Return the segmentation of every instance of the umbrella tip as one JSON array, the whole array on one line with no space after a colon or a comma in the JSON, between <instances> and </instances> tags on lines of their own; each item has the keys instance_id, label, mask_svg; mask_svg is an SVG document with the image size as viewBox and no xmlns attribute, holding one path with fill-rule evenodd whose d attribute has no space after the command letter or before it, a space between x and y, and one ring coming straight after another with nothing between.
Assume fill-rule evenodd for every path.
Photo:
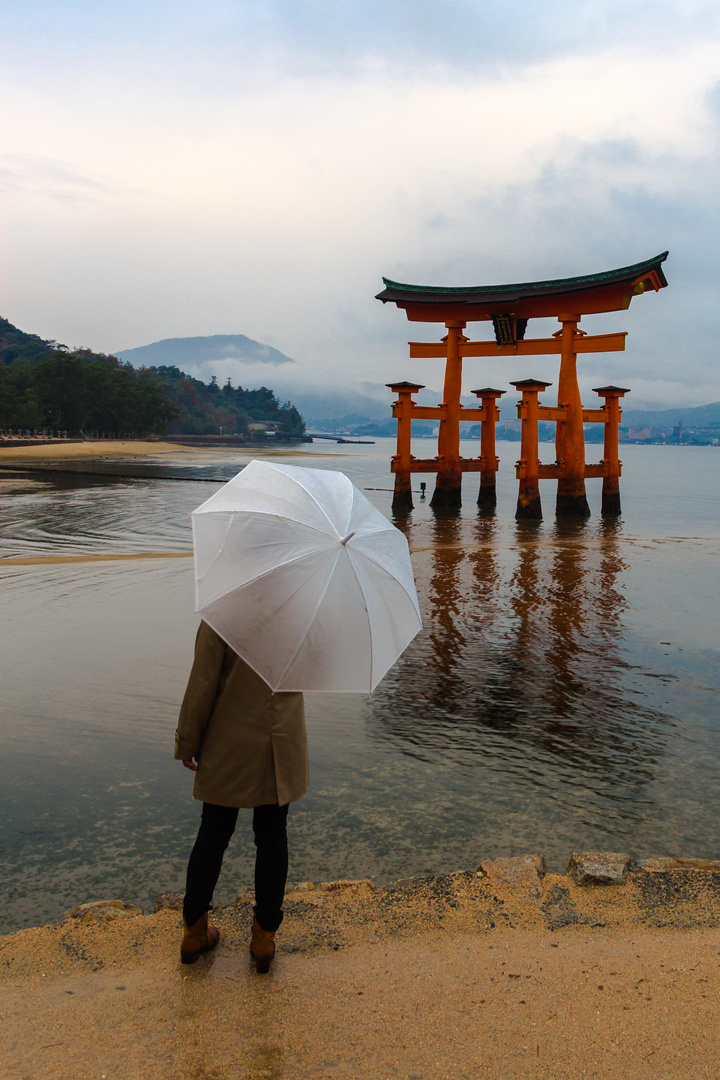
<instances>
[{"instance_id":1,"label":"umbrella tip","mask_svg":"<svg viewBox=\"0 0 720 1080\"><path fill-rule=\"evenodd\" d=\"M356 531L354 530L347 534L344 538L340 539L340 542L343 546L347 544L350 539L354 536Z\"/></svg>"}]
</instances>

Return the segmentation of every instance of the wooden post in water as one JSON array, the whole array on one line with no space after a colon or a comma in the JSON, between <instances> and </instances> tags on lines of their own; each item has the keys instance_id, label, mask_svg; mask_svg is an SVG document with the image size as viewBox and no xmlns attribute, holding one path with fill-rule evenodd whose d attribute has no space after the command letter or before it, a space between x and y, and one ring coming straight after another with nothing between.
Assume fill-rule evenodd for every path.
<instances>
[{"instance_id":1,"label":"wooden post in water","mask_svg":"<svg viewBox=\"0 0 720 1080\"><path fill-rule=\"evenodd\" d=\"M482 467L479 493L477 502L478 506L486 508L495 508L497 502L496 487L496 478L499 462L496 453L496 425L500 417L500 411L495 402L506 392L492 388L484 388L472 391L481 401L481 405L484 417L481 421L481 453Z\"/></svg>"},{"instance_id":2,"label":"wooden post in water","mask_svg":"<svg viewBox=\"0 0 720 1080\"><path fill-rule=\"evenodd\" d=\"M560 466L556 505L556 516L582 518L590 516L585 487L585 449L582 406L577 377L577 339L585 336L578 328L580 315L572 313L562 313L557 316L563 327L560 332L561 350L561 360L558 387L558 407L565 407L565 423L558 423L556 430L556 458Z\"/></svg>"},{"instance_id":3,"label":"wooden post in water","mask_svg":"<svg viewBox=\"0 0 720 1080\"><path fill-rule=\"evenodd\" d=\"M539 489L540 468L539 457L539 393L553 384L539 380L527 379L510 382L522 393L522 399L518 406L518 415L521 420L521 440L520 457L516 467L516 476L520 480L516 513L516 519L542 520L542 510Z\"/></svg>"},{"instance_id":4,"label":"wooden post in water","mask_svg":"<svg viewBox=\"0 0 720 1080\"><path fill-rule=\"evenodd\" d=\"M619 458L619 429L621 418L620 399L630 390L614 386L605 386L593 391L605 399L603 409L607 417L604 424L603 477L601 514L605 516L619 516L621 512L621 505L619 485L622 464Z\"/></svg>"},{"instance_id":5,"label":"wooden post in water","mask_svg":"<svg viewBox=\"0 0 720 1080\"><path fill-rule=\"evenodd\" d=\"M465 321L451 320L445 323L448 333L445 339L446 349L446 364L443 399L444 413L440 420L438 440L438 468L434 493L430 505L434 508L460 508L462 499L462 470L460 460L460 433L459 426L461 413L462 361L460 346L465 340L462 331L466 325Z\"/></svg>"},{"instance_id":6,"label":"wooden post in water","mask_svg":"<svg viewBox=\"0 0 720 1080\"><path fill-rule=\"evenodd\" d=\"M393 415L397 420L397 435L396 454L392 459L391 470L395 475L392 509L396 511L408 511L413 509L412 492L411 451L413 395L425 386L404 381L386 385L394 392L398 394L398 398L393 404Z\"/></svg>"}]
</instances>

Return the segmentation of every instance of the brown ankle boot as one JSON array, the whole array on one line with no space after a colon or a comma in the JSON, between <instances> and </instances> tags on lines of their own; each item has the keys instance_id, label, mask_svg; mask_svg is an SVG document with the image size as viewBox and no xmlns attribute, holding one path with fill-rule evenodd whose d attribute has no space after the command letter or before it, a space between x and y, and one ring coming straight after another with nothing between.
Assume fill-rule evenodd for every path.
<instances>
[{"instance_id":1,"label":"brown ankle boot","mask_svg":"<svg viewBox=\"0 0 720 1080\"><path fill-rule=\"evenodd\" d=\"M208 914L206 913L189 928L183 918L184 934L181 945L181 963L186 964L194 963L201 953L208 952L215 948L219 940L219 930L213 926L208 926Z\"/></svg>"},{"instance_id":2,"label":"brown ankle boot","mask_svg":"<svg viewBox=\"0 0 720 1080\"><path fill-rule=\"evenodd\" d=\"M264 931L255 917L253 921L250 948L251 955L256 963L256 970L258 974L263 974L268 972L275 953L275 931Z\"/></svg>"}]
</instances>

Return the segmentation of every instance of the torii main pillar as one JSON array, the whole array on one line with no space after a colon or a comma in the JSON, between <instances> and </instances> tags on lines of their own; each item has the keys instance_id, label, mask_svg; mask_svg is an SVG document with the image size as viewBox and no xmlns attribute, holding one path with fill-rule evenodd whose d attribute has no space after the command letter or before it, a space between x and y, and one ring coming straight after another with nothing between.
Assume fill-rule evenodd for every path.
<instances>
[{"instance_id":1,"label":"torii main pillar","mask_svg":"<svg viewBox=\"0 0 720 1080\"><path fill-rule=\"evenodd\" d=\"M446 345L446 363L443 394L444 412L440 419L438 438L438 452L439 466L436 477L436 484L430 505L434 508L456 508L461 506L462 474L460 455L460 432L462 376L462 361L460 343L468 340L461 334L466 325L464 321L452 320L446 322L447 334L444 340Z\"/></svg>"},{"instance_id":2,"label":"torii main pillar","mask_svg":"<svg viewBox=\"0 0 720 1080\"><path fill-rule=\"evenodd\" d=\"M577 375L577 358L576 343L579 336L578 327L581 318L579 314L563 312L557 316L563 327L560 333L561 355L558 385L558 407L564 409L566 419L556 427L556 459L562 466L562 472L558 479L556 513L557 517L590 517L585 488L585 448L582 405Z\"/></svg>"}]
</instances>

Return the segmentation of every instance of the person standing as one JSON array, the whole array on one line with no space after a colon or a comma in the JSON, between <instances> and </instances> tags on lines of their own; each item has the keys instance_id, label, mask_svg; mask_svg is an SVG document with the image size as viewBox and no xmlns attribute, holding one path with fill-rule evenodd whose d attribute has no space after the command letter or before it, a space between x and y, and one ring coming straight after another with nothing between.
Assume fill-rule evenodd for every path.
<instances>
[{"instance_id":1,"label":"person standing","mask_svg":"<svg viewBox=\"0 0 720 1080\"><path fill-rule=\"evenodd\" d=\"M194 963L200 954L214 949L220 937L216 927L208 925L208 914L225 852L235 829L240 808L253 808L254 841L256 846L254 915L250 949L258 973L267 973L275 953L275 935L283 918L282 906L288 869L288 851L286 827L289 804L303 797L309 785L308 757L303 695L298 692L273 692L261 677L203 620L197 633L194 660L177 723L174 757L195 773L193 797L203 803L200 827L189 859L183 910L182 963Z\"/></svg>"}]
</instances>

